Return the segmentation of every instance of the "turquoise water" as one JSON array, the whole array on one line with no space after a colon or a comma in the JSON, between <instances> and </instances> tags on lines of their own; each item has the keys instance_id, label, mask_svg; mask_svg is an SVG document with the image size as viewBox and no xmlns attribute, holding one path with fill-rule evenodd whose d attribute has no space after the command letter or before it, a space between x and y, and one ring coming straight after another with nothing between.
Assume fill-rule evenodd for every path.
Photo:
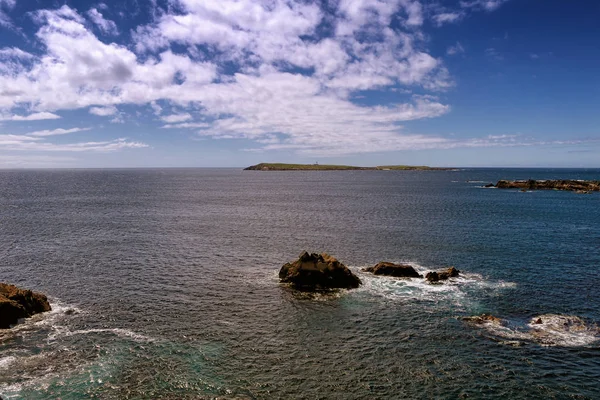
<instances>
[{"instance_id":1,"label":"turquoise water","mask_svg":"<svg viewBox=\"0 0 600 400\"><path fill-rule=\"evenodd\" d=\"M553 191L526 192L480 188L499 179L600 179L600 170L553 170L485 169L428 172L418 171L259 172L222 169L0 171L0 280L41 291L50 296L55 311L29 320L10 331L0 332L0 396L10 399L65 399L330 398L570 398L593 399L600 397L599 316L600 252L600 194L585 195ZM302 251L328 251L357 272L365 284L359 289L326 296L308 296L278 285L277 273L282 264L295 258ZM421 281L369 276L359 270L383 260L410 263L422 272L454 264L464 276L445 285L427 285ZM504 326L467 324L460 318L486 312L504 319ZM548 323L535 329L529 323L540 316Z\"/></svg>"}]
</instances>

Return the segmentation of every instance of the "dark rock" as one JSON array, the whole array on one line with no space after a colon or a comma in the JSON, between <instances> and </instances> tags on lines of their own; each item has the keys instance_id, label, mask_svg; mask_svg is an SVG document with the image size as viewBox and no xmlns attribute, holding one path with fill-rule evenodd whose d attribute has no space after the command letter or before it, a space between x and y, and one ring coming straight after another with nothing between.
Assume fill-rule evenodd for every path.
<instances>
[{"instance_id":1,"label":"dark rock","mask_svg":"<svg viewBox=\"0 0 600 400\"><path fill-rule=\"evenodd\" d=\"M13 285L0 283L0 329L6 329L18 323L18 319L30 317L35 314L50 311L51 308L46 296L42 294L28 290L21 289Z\"/></svg>"},{"instance_id":2,"label":"dark rock","mask_svg":"<svg viewBox=\"0 0 600 400\"><path fill-rule=\"evenodd\" d=\"M501 324L502 320L499 318L489 314L483 314L479 316L477 316L463 317L462 320L468 322L480 325L489 322L495 324Z\"/></svg>"},{"instance_id":3,"label":"dark rock","mask_svg":"<svg viewBox=\"0 0 600 400\"><path fill-rule=\"evenodd\" d=\"M541 318L539 318L532 323L534 324L543 324L543 322Z\"/></svg>"},{"instance_id":4,"label":"dark rock","mask_svg":"<svg viewBox=\"0 0 600 400\"><path fill-rule=\"evenodd\" d=\"M449 267L448 269L441 271L435 271L427 273L425 277L428 282L433 283L448 279L452 277L458 277L460 272L454 267Z\"/></svg>"},{"instance_id":5,"label":"dark rock","mask_svg":"<svg viewBox=\"0 0 600 400\"><path fill-rule=\"evenodd\" d=\"M381 262L376 265L372 267L365 268L364 271L373 273L375 275L382 275L396 277L413 277L418 278L422 277L412 266L408 265L396 264L388 262Z\"/></svg>"},{"instance_id":6,"label":"dark rock","mask_svg":"<svg viewBox=\"0 0 600 400\"><path fill-rule=\"evenodd\" d=\"M487 184L483 187L488 188L494 187L496 186L492 183L488 183L490 184Z\"/></svg>"},{"instance_id":7,"label":"dark rock","mask_svg":"<svg viewBox=\"0 0 600 400\"><path fill-rule=\"evenodd\" d=\"M311 291L332 289L339 288L357 288L362 283L359 278L355 275L343 264L334 257L324 253L319 254L313 253L303 252L296 261L283 265L279 273L280 282L289 283L297 289Z\"/></svg>"}]
</instances>

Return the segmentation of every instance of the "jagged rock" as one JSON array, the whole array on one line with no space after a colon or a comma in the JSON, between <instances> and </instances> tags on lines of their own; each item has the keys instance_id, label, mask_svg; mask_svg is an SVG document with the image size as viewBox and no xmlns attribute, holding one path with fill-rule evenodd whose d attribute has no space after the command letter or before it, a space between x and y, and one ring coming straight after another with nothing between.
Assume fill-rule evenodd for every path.
<instances>
[{"instance_id":1,"label":"jagged rock","mask_svg":"<svg viewBox=\"0 0 600 400\"><path fill-rule=\"evenodd\" d=\"M382 275L396 277L412 277L419 278L423 277L410 265L396 264L388 262L380 262L372 267L365 268L364 271L373 273L375 275Z\"/></svg>"},{"instance_id":2,"label":"jagged rock","mask_svg":"<svg viewBox=\"0 0 600 400\"><path fill-rule=\"evenodd\" d=\"M438 271L428 272L425 277L428 282L433 283L448 279L452 277L458 277L460 272L454 267L450 267L447 269L442 271Z\"/></svg>"},{"instance_id":3,"label":"jagged rock","mask_svg":"<svg viewBox=\"0 0 600 400\"><path fill-rule=\"evenodd\" d=\"M296 261L283 265L279 273L279 278L282 283L289 283L297 289L310 291L340 288L357 288L362 283L360 279L349 270L343 263L339 262L336 258L325 253L318 254L314 253L310 254L305 251L299 257Z\"/></svg>"},{"instance_id":4,"label":"jagged rock","mask_svg":"<svg viewBox=\"0 0 600 400\"><path fill-rule=\"evenodd\" d=\"M0 329L6 329L17 324L18 320L22 318L26 318L38 313L46 312L52 310L46 296L40 293L34 292L30 290L21 289L13 285L0 283Z\"/></svg>"},{"instance_id":5,"label":"jagged rock","mask_svg":"<svg viewBox=\"0 0 600 400\"><path fill-rule=\"evenodd\" d=\"M463 317L462 320L468 322L480 325L489 322L496 324L501 324L502 320L499 318L489 314L483 314L479 316L475 316Z\"/></svg>"}]
</instances>

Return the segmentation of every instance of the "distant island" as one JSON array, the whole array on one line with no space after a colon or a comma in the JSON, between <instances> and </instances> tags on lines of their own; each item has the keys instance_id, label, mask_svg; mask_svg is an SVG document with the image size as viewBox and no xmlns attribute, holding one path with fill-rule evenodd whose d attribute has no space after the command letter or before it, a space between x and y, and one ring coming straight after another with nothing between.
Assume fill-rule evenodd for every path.
<instances>
[{"instance_id":1,"label":"distant island","mask_svg":"<svg viewBox=\"0 0 600 400\"><path fill-rule=\"evenodd\" d=\"M517 180L516 181L502 180L498 181L496 185L492 184L485 185L488 187L493 187L501 189L519 189L523 191L532 190L555 190L574 191L580 193L590 193L600 191L600 181L574 180Z\"/></svg>"},{"instance_id":2,"label":"distant island","mask_svg":"<svg viewBox=\"0 0 600 400\"><path fill-rule=\"evenodd\" d=\"M312 164L297 164L275 163L261 163L246 168L243 170L274 171L320 171L343 170L379 170L383 171L392 170L407 170L430 171L446 171L455 170L455 168L444 168L440 167L418 166L398 165L367 167L340 165Z\"/></svg>"}]
</instances>

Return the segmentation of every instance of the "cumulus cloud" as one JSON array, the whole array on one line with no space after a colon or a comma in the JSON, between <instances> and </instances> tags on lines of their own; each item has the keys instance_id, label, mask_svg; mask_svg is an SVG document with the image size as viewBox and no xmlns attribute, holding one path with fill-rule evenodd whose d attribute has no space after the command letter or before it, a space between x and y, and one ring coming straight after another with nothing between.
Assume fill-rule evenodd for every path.
<instances>
[{"instance_id":1,"label":"cumulus cloud","mask_svg":"<svg viewBox=\"0 0 600 400\"><path fill-rule=\"evenodd\" d=\"M331 154L445 146L449 140L439 137L409 134L400 124L405 121L438 117L450 112L450 107L437 97L417 96L396 104L364 106L353 101L361 91L401 88L439 94L454 84L442 59L434 57L427 49L428 42L422 28L427 17L439 25L456 21L469 9L493 9L498 0L460 2L461 11L439 10L434 15L418 0L340 0L327 3L312 1L307 2L240 0L171 0L168 9L156 9L153 20L132 30L133 43L111 42L109 36L119 34L116 24L102 16L103 7L92 8L83 15L66 5L56 9L39 10L31 14L38 27L35 37L40 53L35 55L13 47L0 50L0 115L12 115L11 110L23 107L35 111L34 115L60 118L52 112L89 108L90 114L113 117L112 122L124 122L123 114L116 108L121 105L139 105L159 116L164 112L162 106L191 112L161 116L165 128L191 129L202 137L252 139L261 150L294 149L303 152L325 151ZM80 149L143 147L139 143L120 140L59 147L68 151ZM30 135L20 144L53 150L59 146L39 140L47 135ZM453 54L458 52L462 47L458 42Z\"/></svg>"}]
</instances>

